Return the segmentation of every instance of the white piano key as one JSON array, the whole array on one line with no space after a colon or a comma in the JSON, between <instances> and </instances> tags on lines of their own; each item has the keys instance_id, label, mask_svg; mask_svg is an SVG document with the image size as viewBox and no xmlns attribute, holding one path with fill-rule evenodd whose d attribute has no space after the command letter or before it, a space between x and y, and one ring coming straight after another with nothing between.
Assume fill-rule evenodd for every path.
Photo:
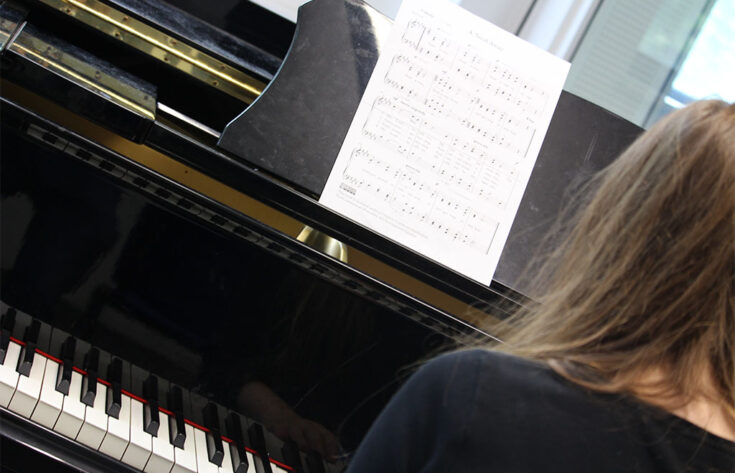
<instances>
[{"instance_id":1,"label":"white piano key","mask_svg":"<svg viewBox=\"0 0 735 473\"><path fill-rule=\"evenodd\" d=\"M8 346L8 350L4 362L0 367L0 405L7 408L12 398L17 386L19 375L16 368L21 351L21 345L11 341Z\"/></svg>"},{"instance_id":2,"label":"white piano key","mask_svg":"<svg viewBox=\"0 0 735 473\"><path fill-rule=\"evenodd\" d=\"M218 473L218 468L216 464L209 462L208 453L206 442L206 435L204 431L194 428L194 435L196 448L197 468L197 473Z\"/></svg>"},{"instance_id":3,"label":"white piano key","mask_svg":"<svg viewBox=\"0 0 735 473\"><path fill-rule=\"evenodd\" d=\"M234 471L230 451L230 443L223 441L224 447L224 457L221 465L218 469L219 473L234 473Z\"/></svg>"},{"instance_id":4,"label":"white piano key","mask_svg":"<svg viewBox=\"0 0 735 473\"><path fill-rule=\"evenodd\" d=\"M64 395L55 389L58 370L62 368L60 364L50 359L46 361L46 366L42 383L39 401L31 417L32 420L48 428L53 428L59 416L63 406Z\"/></svg>"},{"instance_id":5,"label":"white piano key","mask_svg":"<svg viewBox=\"0 0 735 473\"><path fill-rule=\"evenodd\" d=\"M77 441L96 450L100 447L102 441L106 433L108 421L108 417L105 411L107 386L95 380L97 384L97 390L94 402L92 406L86 406L84 421L76 438Z\"/></svg>"},{"instance_id":6,"label":"white piano key","mask_svg":"<svg viewBox=\"0 0 735 473\"><path fill-rule=\"evenodd\" d=\"M127 448L122 457L122 462L140 470L144 468L150 457L152 450L152 446L151 435L144 431L143 420L143 404L135 399L131 399L130 418L130 441Z\"/></svg>"},{"instance_id":7,"label":"white piano key","mask_svg":"<svg viewBox=\"0 0 735 473\"><path fill-rule=\"evenodd\" d=\"M169 473L174 465L174 448L170 441L169 434L169 424L168 415L160 411L160 425L158 430L157 437L152 437L152 453L144 470L147 473Z\"/></svg>"},{"instance_id":8,"label":"white piano key","mask_svg":"<svg viewBox=\"0 0 735 473\"><path fill-rule=\"evenodd\" d=\"M46 362L46 358L37 353L34 353L32 366L28 376L19 376L17 387L9 404L8 408L12 411L29 419L35 408L39 398L45 370Z\"/></svg>"},{"instance_id":9,"label":"white piano key","mask_svg":"<svg viewBox=\"0 0 735 473\"><path fill-rule=\"evenodd\" d=\"M196 445L194 437L195 436L193 427L187 424L185 426L186 438L183 449L178 448L174 448L174 453L175 463L170 473L197 473L197 462Z\"/></svg>"},{"instance_id":10,"label":"white piano key","mask_svg":"<svg viewBox=\"0 0 735 473\"><path fill-rule=\"evenodd\" d=\"M81 426L84 421L86 405L81 402L80 399L82 380L82 375L77 372L72 372L69 394L64 397L62 409L58 419L53 429L58 432L70 438L76 438Z\"/></svg>"},{"instance_id":11,"label":"white piano key","mask_svg":"<svg viewBox=\"0 0 735 473\"><path fill-rule=\"evenodd\" d=\"M119 418L108 416L107 432L100 446L99 451L120 461L130 441L130 420L131 398L123 394L120 400L122 400Z\"/></svg>"},{"instance_id":12,"label":"white piano key","mask_svg":"<svg viewBox=\"0 0 735 473\"><path fill-rule=\"evenodd\" d=\"M246 451L245 453L248 460L248 468L247 473L257 473L255 456L251 453ZM260 459L256 460L260 462Z\"/></svg>"}]
</instances>

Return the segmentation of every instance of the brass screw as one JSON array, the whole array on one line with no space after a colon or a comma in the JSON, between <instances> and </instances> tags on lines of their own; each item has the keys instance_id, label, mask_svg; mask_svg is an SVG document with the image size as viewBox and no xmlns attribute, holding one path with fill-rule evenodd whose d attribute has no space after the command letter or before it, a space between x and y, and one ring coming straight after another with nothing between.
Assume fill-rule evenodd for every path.
<instances>
[{"instance_id":1,"label":"brass screw","mask_svg":"<svg viewBox=\"0 0 735 473\"><path fill-rule=\"evenodd\" d=\"M219 84L220 83L216 80L213 80L212 83L213 86L218 86Z\"/></svg>"}]
</instances>

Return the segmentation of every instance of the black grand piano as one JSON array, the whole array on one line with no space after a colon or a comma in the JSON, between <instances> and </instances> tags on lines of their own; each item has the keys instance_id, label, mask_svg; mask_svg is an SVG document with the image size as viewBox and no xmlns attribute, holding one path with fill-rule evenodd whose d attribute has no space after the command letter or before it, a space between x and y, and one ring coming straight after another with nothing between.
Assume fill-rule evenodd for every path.
<instances>
[{"instance_id":1,"label":"black grand piano","mask_svg":"<svg viewBox=\"0 0 735 473\"><path fill-rule=\"evenodd\" d=\"M639 133L639 128L571 94L563 93L491 287L480 285L319 205L318 199L391 22L361 0L316 0L301 7L297 26L246 0L214 2L131 0L0 0L2 252L0 286L0 462L4 471L303 472L342 471L377 413L420 361L471 340L493 337L493 324L532 296L521 275L571 190L609 161ZM329 453L338 444L336 459Z\"/></svg>"}]
</instances>

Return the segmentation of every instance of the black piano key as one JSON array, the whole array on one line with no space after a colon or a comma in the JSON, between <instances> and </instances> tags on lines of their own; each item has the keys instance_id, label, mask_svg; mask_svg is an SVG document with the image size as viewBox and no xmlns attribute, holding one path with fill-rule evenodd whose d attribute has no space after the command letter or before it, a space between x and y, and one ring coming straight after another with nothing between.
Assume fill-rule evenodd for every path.
<instances>
[{"instance_id":1,"label":"black piano key","mask_svg":"<svg viewBox=\"0 0 735 473\"><path fill-rule=\"evenodd\" d=\"M68 395L70 387L72 374L73 370L70 364L66 363L58 367L56 383L55 390L65 395Z\"/></svg>"},{"instance_id":2,"label":"black piano key","mask_svg":"<svg viewBox=\"0 0 735 473\"><path fill-rule=\"evenodd\" d=\"M169 408L174 415L169 417L169 424L170 440L173 445L178 448L183 449L186 438L186 433L184 420L183 395L182 389L178 386L172 386L169 392L168 399Z\"/></svg>"},{"instance_id":3,"label":"black piano key","mask_svg":"<svg viewBox=\"0 0 735 473\"><path fill-rule=\"evenodd\" d=\"M314 451L308 452L306 457L307 469L307 473L325 473L325 468L324 463L322 457L318 453Z\"/></svg>"},{"instance_id":4,"label":"black piano key","mask_svg":"<svg viewBox=\"0 0 735 473\"><path fill-rule=\"evenodd\" d=\"M68 396L71 380L74 354L76 349L76 340L73 336L68 336L62 345L60 352L60 358L63 364L58 369L55 389L59 392Z\"/></svg>"},{"instance_id":5,"label":"black piano key","mask_svg":"<svg viewBox=\"0 0 735 473\"><path fill-rule=\"evenodd\" d=\"M36 345L36 349L47 354L52 354L51 345L51 337L53 330L54 330L52 326L44 322L40 322L40 329L39 334Z\"/></svg>"},{"instance_id":6,"label":"black piano key","mask_svg":"<svg viewBox=\"0 0 735 473\"><path fill-rule=\"evenodd\" d=\"M123 375L122 361L118 358L114 358L108 367L107 380L110 384L107 389L106 413L112 417L119 418L119 415L122 404L121 384Z\"/></svg>"},{"instance_id":7,"label":"black piano key","mask_svg":"<svg viewBox=\"0 0 735 473\"><path fill-rule=\"evenodd\" d=\"M0 333L0 364L4 364L5 359L7 351L9 347L10 337L10 332L6 330L2 330Z\"/></svg>"},{"instance_id":8,"label":"black piano key","mask_svg":"<svg viewBox=\"0 0 735 473\"><path fill-rule=\"evenodd\" d=\"M242 425L241 420L239 415L233 412L232 412L225 418L225 430L226 436L235 442L241 444L241 446L244 446L242 431Z\"/></svg>"},{"instance_id":9,"label":"black piano key","mask_svg":"<svg viewBox=\"0 0 735 473\"><path fill-rule=\"evenodd\" d=\"M284 459L285 463L293 468L296 473L304 473L303 464L302 466L301 457L298 448L295 442L291 440L285 442L282 448L282 452Z\"/></svg>"},{"instance_id":10,"label":"black piano key","mask_svg":"<svg viewBox=\"0 0 735 473\"><path fill-rule=\"evenodd\" d=\"M0 334L0 364L4 364L5 358L9 345L11 335L15 325L16 317L17 312L15 308L8 308L3 317L0 326L1 333Z\"/></svg>"},{"instance_id":11,"label":"black piano key","mask_svg":"<svg viewBox=\"0 0 735 473\"><path fill-rule=\"evenodd\" d=\"M151 373L147 370L135 365L131 365L130 369L131 371L131 388L130 392L140 397L147 398L145 384Z\"/></svg>"},{"instance_id":12,"label":"black piano key","mask_svg":"<svg viewBox=\"0 0 735 473\"><path fill-rule=\"evenodd\" d=\"M41 326L41 323L37 320L33 320L30 325L26 329L24 339L25 344L22 348L16 371L23 376L29 376L33 363L35 351L37 344Z\"/></svg>"},{"instance_id":13,"label":"black piano key","mask_svg":"<svg viewBox=\"0 0 735 473\"><path fill-rule=\"evenodd\" d=\"M97 389L97 380L99 376L99 363L100 353L97 348L91 348L85 356L83 367L87 374L82 381L81 402L89 406L93 406L96 397Z\"/></svg>"},{"instance_id":14,"label":"black piano key","mask_svg":"<svg viewBox=\"0 0 735 473\"><path fill-rule=\"evenodd\" d=\"M232 412L225 418L225 435L233 441L229 446L234 473L247 473L249 467L249 463L245 454L242 430L242 425L239 414Z\"/></svg>"},{"instance_id":15,"label":"black piano key","mask_svg":"<svg viewBox=\"0 0 735 473\"><path fill-rule=\"evenodd\" d=\"M219 423L219 416L217 407L213 402L208 402L202 411L204 423L204 425L210 431L206 435L207 450L209 461L217 466L221 466L224 456L224 448Z\"/></svg>"},{"instance_id":16,"label":"black piano key","mask_svg":"<svg viewBox=\"0 0 735 473\"><path fill-rule=\"evenodd\" d=\"M244 447L238 445L234 443L229 444L230 454L232 464L234 473L248 473L249 463L247 457L245 453Z\"/></svg>"},{"instance_id":17,"label":"black piano key","mask_svg":"<svg viewBox=\"0 0 735 473\"><path fill-rule=\"evenodd\" d=\"M31 316L21 311L16 309L15 312L15 321L10 336L18 340L24 340L25 335L33 320Z\"/></svg>"},{"instance_id":18,"label":"black piano key","mask_svg":"<svg viewBox=\"0 0 735 473\"><path fill-rule=\"evenodd\" d=\"M160 418L158 396L158 378L153 375L149 375L143 383L143 396L149 402L143 406L144 424L144 430L153 436L157 437L158 430L160 426Z\"/></svg>"},{"instance_id":19,"label":"black piano key","mask_svg":"<svg viewBox=\"0 0 735 473\"><path fill-rule=\"evenodd\" d=\"M263 429L261 425L257 423L253 423L248 429L248 436L252 447L257 453L262 462L263 469L264 473L272 473L269 454L266 445Z\"/></svg>"}]
</instances>

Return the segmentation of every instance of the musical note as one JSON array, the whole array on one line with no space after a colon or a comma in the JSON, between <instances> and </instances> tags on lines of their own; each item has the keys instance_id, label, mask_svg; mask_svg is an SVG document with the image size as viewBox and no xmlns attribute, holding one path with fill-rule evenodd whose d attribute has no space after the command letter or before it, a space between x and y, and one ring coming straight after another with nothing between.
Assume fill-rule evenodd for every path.
<instances>
[{"instance_id":1,"label":"musical note","mask_svg":"<svg viewBox=\"0 0 735 473\"><path fill-rule=\"evenodd\" d=\"M381 50L381 55L335 166L342 172L331 174L321 199L340 212L358 212L357 220L445 263L452 263L452 254L475 255L472 265L498 257L503 243L494 236L504 227L506 234L531 169L563 78L548 70L552 61L535 51L516 54L518 39L494 30L474 17L466 16L463 23L454 23L457 14L437 14L433 9L456 8L428 0L405 0L395 24L398 31L391 43ZM540 64L536 71L527 63L531 58ZM548 78L555 75L553 87Z\"/></svg>"}]
</instances>

